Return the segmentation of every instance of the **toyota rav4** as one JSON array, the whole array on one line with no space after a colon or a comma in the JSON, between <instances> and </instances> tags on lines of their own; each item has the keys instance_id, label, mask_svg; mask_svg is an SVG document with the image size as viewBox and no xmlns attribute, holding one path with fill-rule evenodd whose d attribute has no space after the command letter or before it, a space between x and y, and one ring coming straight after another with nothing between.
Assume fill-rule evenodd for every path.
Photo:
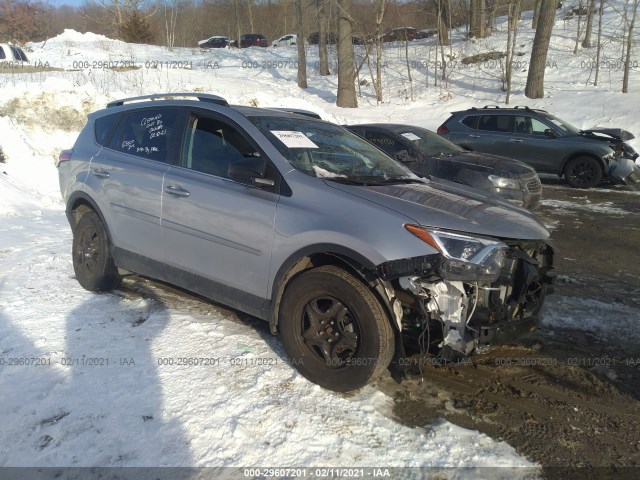
<instances>
[{"instance_id":1,"label":"toyota rav4","mask_svg":"<svg viewBox=\"0 0 640 480\"><path fill-rule=\"evenodd\" d=\"M339 126L301 115L249 107L231 107L220 97L203 94L166 94L119 100L90 115L72 150L61 151L58 164L61 189L73 235L73 266L80 285L93 292L115 289L123 273L130 272L166 281L270 322L271 332L280 333L287 355L305 377L328 389L347 391L362 387L398 360L421 355L464 356L480 346L516 337L533 329L541 318L541 309L551 280L552 254L547 230L533 215L496 197L459 184L421 178L361 138Z\"/></svg>"}]
</instances>

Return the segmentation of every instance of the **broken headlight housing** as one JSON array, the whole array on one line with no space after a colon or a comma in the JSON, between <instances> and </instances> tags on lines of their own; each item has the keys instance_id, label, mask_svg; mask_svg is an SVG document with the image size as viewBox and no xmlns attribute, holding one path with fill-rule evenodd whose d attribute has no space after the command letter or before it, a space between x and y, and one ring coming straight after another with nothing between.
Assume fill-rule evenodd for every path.
<instances>
[{"instance_id":1,"label":"broken headlight housing","mask_svg":"<svg viewBox=\"0 0 640 480\"><path fill-rule=\"evenodd\" d=\"M444 259L440 267L440 273L445 280L456 281L486 283L491 283L497 280L504 263L508 246L500 241L490 238L474 236L434 229L426 228L414 225L406 225L405 228L411 233L440 252Z\"/></svg>"}]
</instances>

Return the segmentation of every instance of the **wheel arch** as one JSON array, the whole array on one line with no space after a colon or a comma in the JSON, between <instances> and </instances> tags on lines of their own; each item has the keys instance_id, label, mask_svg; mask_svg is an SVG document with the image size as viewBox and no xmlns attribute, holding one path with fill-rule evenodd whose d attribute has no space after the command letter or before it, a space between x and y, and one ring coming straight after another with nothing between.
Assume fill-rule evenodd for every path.
<instances>
[{"instance_id":1,"label":"wheel arch","mask_svg":"<svg viewBox=\"0 0 640 480\"><path fill-rule=\"evenodd\" d=\"M96 203L90 196L83 192L76 192L70 196L67 202L66 215L72 230L73 231L82 215L90 211L95 212L98 216L103 225L110 243L113 257L117 265L117 257L115 254L115 250L111 233L109 227L101 210Z\"/></svg>"},{"instance_id":2,"label":"wheel arch","mask_svg":"<svg viewBox=\"0 0 640 480\"><path fill-rule=\"evenodd\" d=\"M592 152L584 151L580 151L578 152L574 152L568 155L564 160L561 166L560 173L563 176L565 176L565 170L568 163L572 160L576 158L583 157L589 157L595 159L599 164L602 169L604 175L606 174L607 168L604 161L603 161L602 157Z\"/></svg>"},{"instance_id":3,"label":"wheel arch","mask_svg":"<svg viewBox=\"0 0 640 480\"><path fill-rule=\"evenodd\" d=\"M278 329L281 301L288 284L301 273L310 269L326 265L334 265L344 269L365 285L377 298L385 311L394 331L398 329L395 321L391 321L394 317L390 299L383 288L376 288L376 282L381 286L382 282L375 273L376 265L359 253L340 245L320 244L301 249L290 256L282 265L276 274L273 281L268 316L271 332L276 334Z\"/></svg>"}]
</instances>

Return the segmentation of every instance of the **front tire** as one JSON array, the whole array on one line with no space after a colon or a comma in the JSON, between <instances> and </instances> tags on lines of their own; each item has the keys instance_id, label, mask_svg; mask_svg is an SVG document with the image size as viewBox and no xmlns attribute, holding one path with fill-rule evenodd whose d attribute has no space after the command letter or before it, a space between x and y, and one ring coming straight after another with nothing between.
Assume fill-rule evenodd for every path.
<instances>
[{"instance_id":1,"label":"front tire","mask_svg":"<svg viewBox=\"0 0 640 480\"><path fill-rule=\"evenodd\" d=\"M279 325L284 346L289 358L304 377L326 389L342 392L348 392L362 387L381 374L388 367L394 352L395 338L387 314L371 290L343 269L333 266L324 266L300 273L286 288L281 304Z\"/></svg>"},{"instance_id":2,"label":"front tire","mask_svg":"<svg viewBox=\"0 0 640 480\"><path fill-rule=\"evenodd\" d=\"M107 291L113 289L120 283L121 279L113 259L111 243L106 230L100 218L93 210L81 216L73 231L73 244L72 251L73 265L76 277L81 286L90 291Z\"/></svg>"},{"instance_id":3,"label":"front tire","mask_svg":"<svg viewBox=\"0 0 640 480\"><path fill-rule=\"evenodd\" d=\"M567 164L564 170L565 177L570 186L577 188L592 188L599 184L602 180L603 172L601 165L594 157L582 156L570 160Z\"/></svg>"}]
</instances>

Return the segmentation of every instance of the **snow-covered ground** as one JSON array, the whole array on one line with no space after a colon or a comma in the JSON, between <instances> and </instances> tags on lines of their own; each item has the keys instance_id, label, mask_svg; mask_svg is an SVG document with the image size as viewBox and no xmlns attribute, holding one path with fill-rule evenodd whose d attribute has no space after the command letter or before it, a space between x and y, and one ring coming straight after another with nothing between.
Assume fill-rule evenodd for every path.
<instances>
[{"instance_id":1,"label":"snow-covered ground","mask_svg":"<svg viewBox=\"0 0 640 480\"><path fill-rule=\"evenodd\" d=\"M96 295L82 290L73 276L70 254L71 236L60 197L53 160L61 149L71 147L86 115L114 98L167 91L199 91L223 95L231 103L311 109L329 120L347 124L368 121L410 123L434 129L446 119L450 111L489 104L503 104L504 94L494 76L497 65L453 69L448 86L435 86L432 65L436 52L432 39L413 43L409 53L414 65L412 86L408 81L403 48L389 47L384 61L385 103L376 105L370 84L361 86L360 108L347 110L335 108L336 76L319 77L315 49L309 49L309 89L296 88L295 48L200 51L125 44L95 35L69 31L43 44L32 44L31 62L66 69L62 71L0 74L0 144L7 162L0 164L0 466L420 466L437 467L534 466L506 444L442 421L412 429L395 422L391 410L392 400L371 386L353 395L337 395L308 383L285 360L281 344L261 326L211 304L139 281L135 294L126 286L113 294ZM599 87L588 86L589 72L585 67L595 49L571 55L575 23L558 21L552 42L544 99L533 101L523 97L526 68L516 71L512 103L547 109L581 128L611 125L640 134L640 70L635 56L629 94L620 94L622 71L613 67L602 72ZM503 23L494 38L462 43L462 32L455 33L453 51L457 59L480 52L504 49ZM606 13L604 60L619 57L613 38L620 35L619 17L609 8ZM529 14L524 14L518 44L526 61L533 36ZM549 318L553 324L571 324L573 307L565 299L554 302L560 311ZM581 321L609 306L593 304L580 311ZM478 472L465 469L456 478L478 478ZM613 204L592 206L622 215ZM125 67L125 72L104 67ZM557 208L578 208L558 203Z\"/></svg>"}]
</instances>

